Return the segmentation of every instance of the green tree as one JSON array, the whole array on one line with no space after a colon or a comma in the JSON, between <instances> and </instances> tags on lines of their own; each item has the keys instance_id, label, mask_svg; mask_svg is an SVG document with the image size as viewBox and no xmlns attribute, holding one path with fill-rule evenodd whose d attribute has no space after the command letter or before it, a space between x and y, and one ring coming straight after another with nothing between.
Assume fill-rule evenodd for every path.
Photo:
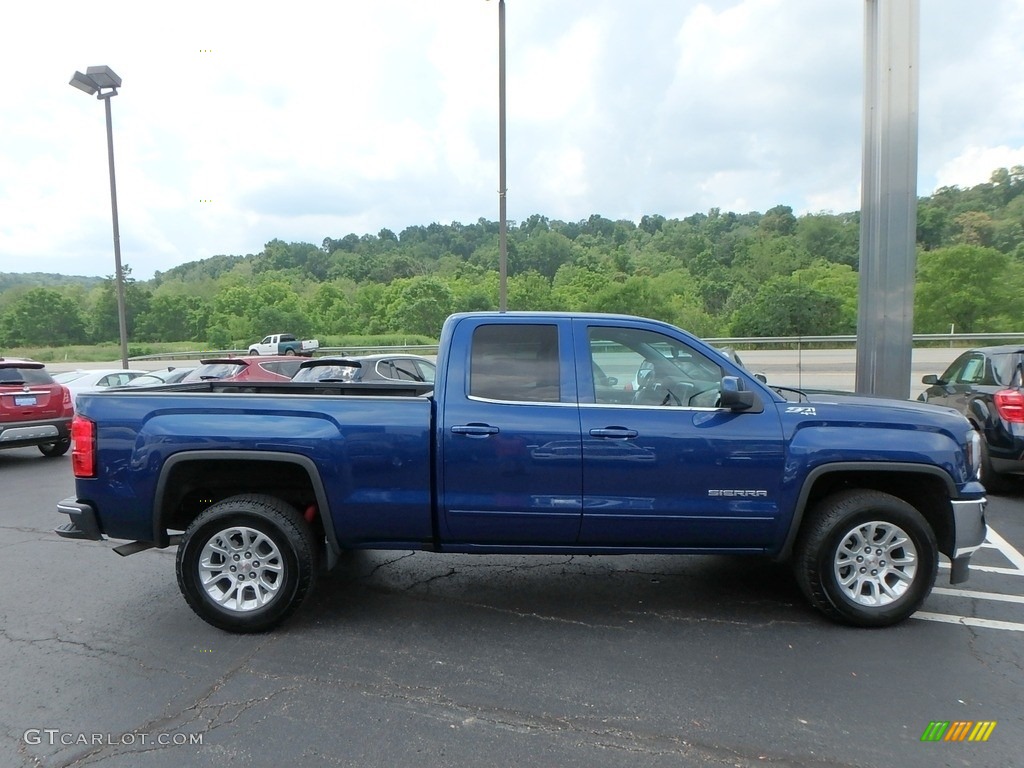
<instances>
[{"instance_id":1,"label":"green tree","mask_svg":"<svg viewBox=\"0 0 1024 768\"><path fill-rule=\"evenodd\" d=\"M426 277L417 277L398 281L387 287L385 315L387 324L391 330L434 337L438 337L444 320L452 312L453 304L452 293L444 283L434 278Z\"/></svg>"},{"instance_id":2,"label":"green tree","mask_svg":"<svg viewBox=\"0 0 1024 768\"><path fill-rule=\"evenodd\" d=\"M972 245L959 245L925 252L918 255L914 327L918 333L935 333L948 332L952 324L959 333L1019 330L1019 314L1015 309L1024 283L1021 264L998 250Z\"/></svg>"},{"instance_id":3,"label":"green tree","mask_svg":"<svg viewBox=\"0 0 1024 768\"><path fill-rule=\"evenodd\" d=\"M768 336L827 335L835 333L841 316L839 300L832 296L826 295L791 276L777 276L770 279L759 288L752 302L738 309L733 315L732 326L733 333L740 336Z\"/></svg>"},{"instance_id":4,"label":"green tree","mask_svg":"<svg viewBox=\"0 0 1024 768\"><path fill-rule=\"evenodd\" d=\"M120 329L115 276L108 276L97 290L95 300L89 318L90 337L98 342L114 341L120 339ZM148 311L152 292L144 285L137 282L131 275L131 267L125 263L122 268L125 297L125 313L128 339L134 338L136 319Z\"/></svg>"},{"instance_id":5,"label":"green tree","mask_svg":"<svg viewBox=\"0 0 1024 768\"><path fill-rule=\"evenodd\" d=\"M585 310L636 315L640 314L655 319L670 321L674 314L671 296L657 281L647 277L629 277L623 283L613 282L609 283L591 297L584 307Z\"/></svg>"},{"instance_id":6,"label":"green tree","mask_svg":"<svg viewBox=\"0 0 1024 768\"><path fill-rule=\"evenodd\" d=\"M839 303L840 313L838 321L833 327L832 333L841 334L856 334L858 313L859 274L846 264L834 263L820 260L807 267L793 272L793 280L809 286L823 295L834 297Z\"/></svg>"},{"instance_id":7,"label":"green tree","mask_svg":"<svg viewBox=\"0 0 1024 768\"><path fill-rule=\"evenodd\" d=\"M57 290L46 288L33 288L18 297L0 316L0 343L10 346L54 346L83 343L86 337L85 328L77 302L63 295Z\"/></svg>"},{"instance_id":8,"label":"green tree","mask_svg":"<svg viewBox=\"0 0 1024 768\"><path fill-rule=\"evenodd\" d=\"M185 341L200 341L206 338L207 327L212 309L210 303L197 296L191 296L166 293L161 293L152 297L147 309L137 318L136 337L142 341L162 342Z\"/></svg>"}]
</instances>

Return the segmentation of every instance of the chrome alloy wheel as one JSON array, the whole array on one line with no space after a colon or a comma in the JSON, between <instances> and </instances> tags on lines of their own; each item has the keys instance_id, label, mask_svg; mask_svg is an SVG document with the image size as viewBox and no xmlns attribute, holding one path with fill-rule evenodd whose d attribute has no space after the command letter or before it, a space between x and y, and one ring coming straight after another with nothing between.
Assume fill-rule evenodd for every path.
<instances>
[{"instance_id":1,"label":"chrome alloy wheel","mask_svg":"<svg viewBox=\"0 0 1024 768\"><path fill-rule=\"evenodd\" d=\"M848 599L857 604L865 606L886 606L898 600L913 584L918 567L918 552L909 535L894 523L874 521L860 524L845 534L835 552L833 567L837 584Z\"/></svg>"},{"instance_id":2,"label":"chrome alloy wheel","mask_svg":"<svg viewBox=\"0 0 1024 768\"><path fill-rule=\"evenodd\" d=\"M264 607L275 599L284 580L284 567L282 555L274 541L261 531L248 527L236 526L227 528L211 536L202 549L197 565L199 579L204 590L215 603L230 611L245 613Z\"/></svg>"}]
</instances>

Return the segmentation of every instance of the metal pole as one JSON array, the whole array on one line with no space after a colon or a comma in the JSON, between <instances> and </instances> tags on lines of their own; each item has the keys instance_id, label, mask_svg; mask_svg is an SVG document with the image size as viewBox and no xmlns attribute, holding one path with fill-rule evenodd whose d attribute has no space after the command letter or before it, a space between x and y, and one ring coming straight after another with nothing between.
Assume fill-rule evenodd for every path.
<instances>
[{"instance_id":1,"label":"metal pole","mask_svg":"<svg viewBox=\"0 0 1024 768\"><path fill-rule=\"evenodd\" d=\"M503 312L507 311L507 243L506 188L506 108L505 83L505 0L499 0L499 310Z\"/></svg>"},{"instance_id":2,"label":"metal pole","mask_svg":"<svg viewBox=\"0 0 1024 768\"><path fill-rule=\"evenodd\" d=\"M865 106L860 243L860 265L856 391L904 399L908 398L911 375L917 197L919 0L865 0Z\"/></svg>"},{"instance_id":3,"label":"metal pole","mask_svg":"<svg viewBox=\"0 0 1024 768\"><path fill-rule=\"evenodd\" d=\"M111 108L110 98L117 93L115 89L105 94L99 94L98 98L102 99L105 104L109 172L113 229L113 236L116 274L115 274L120 346L122 367L128 368L127 326L126 321L126 307L124 281L121 259L114 163Z\"/></svg>"}]
</instances>

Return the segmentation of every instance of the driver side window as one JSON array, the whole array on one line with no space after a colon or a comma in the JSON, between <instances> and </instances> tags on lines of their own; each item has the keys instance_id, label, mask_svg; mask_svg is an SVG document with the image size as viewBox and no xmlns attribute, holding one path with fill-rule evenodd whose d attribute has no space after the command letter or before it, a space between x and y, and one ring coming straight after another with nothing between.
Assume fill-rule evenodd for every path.
<instances>
[{"instance_id":1,"label":"driver side window","mask_svg":"<svg viewBox=\"0 0 1024 768\"><path fill-rule=\"evenodd\" d=\"M593 371L594 402L598 404L627 404L651 406L714 407L718 399L722 371L719 365L682 342L652 331L636 329L593 326L589 330L589 344Z\"/></svg>"}]
</instances>

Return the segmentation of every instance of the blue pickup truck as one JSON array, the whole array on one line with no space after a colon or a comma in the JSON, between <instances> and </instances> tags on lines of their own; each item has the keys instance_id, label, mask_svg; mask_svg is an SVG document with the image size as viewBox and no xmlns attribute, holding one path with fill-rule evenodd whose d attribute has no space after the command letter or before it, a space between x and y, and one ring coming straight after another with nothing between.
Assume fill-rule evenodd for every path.
<instances>
[{"instance_id":1,"label":"blue pickup truck","mask_svg":"<svg viewBox=\"0 0 1024 768\"><path fill-rule=\"evenodd\" d=\"M949 558L951 583L967 580L969 559L985 538L985 490L979 482L980 439L962 414L923 403L772 388L709 345L670 325L637 317L556 313L471 313L450 316L442 331L435 384L308 382L254 383L209 382L81 395L72 429L76 495L57 505L71 519L56 531L68 539L122 539L118 554L176 545L178 585L192 610L215 627L234 632L264 631L284 621L308 595L323 564L330 568L343 550L359 548L470 553L687 554L748 554L788 561L809 603L833 620L861 627L898 623L918 609L935 583L940 552Z\"/></svg>"}]
</instances>

